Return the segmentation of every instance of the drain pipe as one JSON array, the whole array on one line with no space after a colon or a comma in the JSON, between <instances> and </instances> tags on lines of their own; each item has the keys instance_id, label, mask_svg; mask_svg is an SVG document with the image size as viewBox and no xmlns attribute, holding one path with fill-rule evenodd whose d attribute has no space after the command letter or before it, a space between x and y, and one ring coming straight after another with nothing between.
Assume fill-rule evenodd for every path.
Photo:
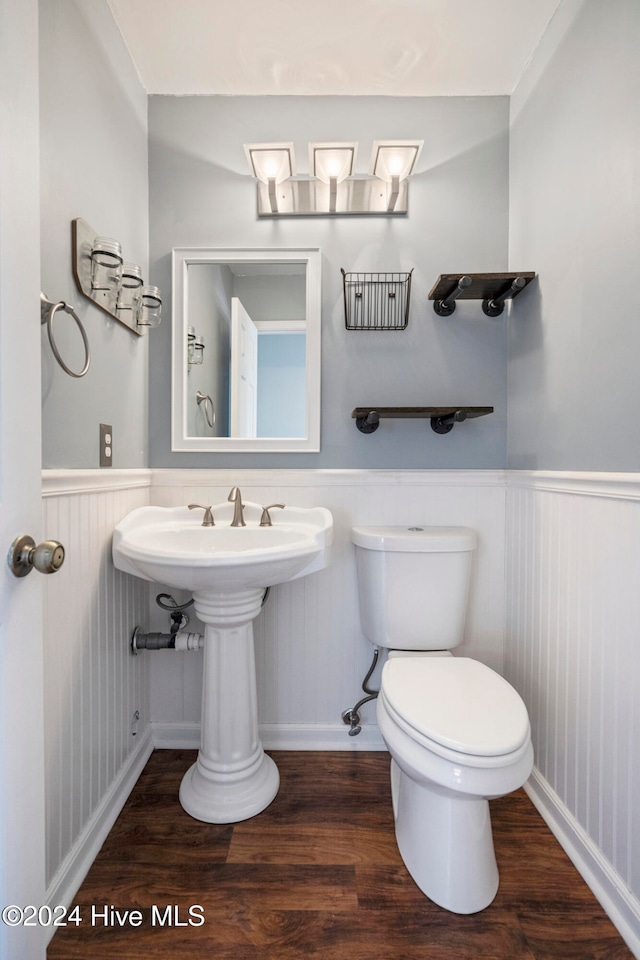
<instances>
[{"instance_id":1,"label":"drain pipe","mask_svg":"<svg viewBox=\"0 0 640 960\"><path fill-rule=\"evenodd\" d=\"M187 626L189 618L183 611L193 603L193 598L180 605L168 594L159 594L156 598L156 603L170 614L171 626L169 633L156 632L144 633L141 627L136 626L131 637L131 650L133 655L137 655L140 650L149 650L172 649L186 651L201 649L204 643L204 637L200 634L192 632L186 632L183 628Z\"/></svg>"},{"instance_id":2,"label":"drain pipe","mask_svg":"<svg viewBox=\"0 0 640 960\"><path fill-rule=\"evenodd\" d=\"M164 633L158 632L144 633L138 625L134 630L131 639L131 650L133 655L137 655L140 650L148 650L173 649L181 651L189 651L201 649L204 643L204 637L200 634L183 631L175 633Z\"/></svg>"},{"instance_id":3,"label":"drain pipe","mask_svg":"<svg viewBox=\"0 0 640 960\"><path fill-rule=\"evenodd\" d=\"M190 651L202 649L204 644L204 636L198 633L185 631L183 628L187 626L189 618L183 611L194 603L193 598L179 605L171 595L163 593L156 596L156 604L170 614L171 624L170 633L155 632L143 633L141 626L135 626L130 643L132 654L136 656L140 650L148 650L173 649L180 651ZM270 591L267 586L262 599L262 606L264 606Z\"/></svg>"}]
</instances>

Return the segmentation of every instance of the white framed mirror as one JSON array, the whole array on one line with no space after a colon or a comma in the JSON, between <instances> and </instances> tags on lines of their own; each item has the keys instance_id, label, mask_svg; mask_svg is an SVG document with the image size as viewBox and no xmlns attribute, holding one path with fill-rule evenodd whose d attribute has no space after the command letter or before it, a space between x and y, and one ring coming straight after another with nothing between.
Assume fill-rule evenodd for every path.
<instances>
[{"instance_id":1,"label":"white framed mirror","mask_svg":"<svg viewBox=\"0 0 640 960\"><path fill-rule=\"evenodd\" d=\"M172 450L196 452L318 452L320 447L321 321L321 256L318 248L235 249L205 248L173 248L172 255Z\"/></svg>"}]
</instances>

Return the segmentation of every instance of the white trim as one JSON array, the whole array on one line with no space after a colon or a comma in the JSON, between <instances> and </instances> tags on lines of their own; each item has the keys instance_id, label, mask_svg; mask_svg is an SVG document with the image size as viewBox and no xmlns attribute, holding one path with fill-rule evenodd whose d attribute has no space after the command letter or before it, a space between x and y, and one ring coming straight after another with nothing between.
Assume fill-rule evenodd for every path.
<instances>
[{"instance_id":1,"label":"white trim","mask_svg":"<svg viewBox=\"0 0 640 960\"><path fill-rule=\"evenodd\" d=\"M224 469L178 468L152 468L152 486L178 486L235 485L241 483L258 486L279 485L288 487L331 486L442 486L503 487L505 483L505 470L386 470L350 469L255 469L232 468Z\"/></svg>"},{"instance_id":2,"label":"white trim","mask_svg":"<svg viewBox=\"0 0 640 960\"><path fill-rule=\"evenodd\" d=\"M386 747L377 727L373 725L365 725L358 736L350 738L347 727L343 724L259 724L259 735L265 749L272 750L298 750L313 751L320 750L343 751L386 751ZM195 722L151 722L153 746L158 749L198 749L200 744L200 725Z\"/></svg>"},{"instance_id":3,"label":"white trim","mask_svg":"<svg viewBox=\"0 0 640 960\"><path fill-rule=\"evenodd\" d=\"M284 320L255 320L254 323L259 332L265 334L288 334L295 333L302 334L306 333L306 320L294 320L290 321Z\"/></svg>"},{"instance_id":4,"label":"white trim","mask_svg":"<svg viewBox=\"0 0 640 960\"><path fill-rule=\"evenodd\" d=\"M147 726L140 740L103 796L101 801L58 869L47 888L46 897L47 904L52 908L59 905L69 907L141 774L154 749L150 727ZM54 927L47 928L48 940L56 933Z\"/></svg>"},{"instance_id":5,"label":"white trim","mask_svg":"<svg viewBox=\"0 0 640 960\"><path fill-rule=\"evenodd\" d=\"M569 472L565 471L518 471L498 469L470 470L433 469L313 469L287 468L263 469L241 468L229 469L181 468L79 469L47 469L42 471L42 496L56 496L104 490L116 490L158 486L185 486L236 483L238 477L244 477L244 482L258 485L281 484L288 486L399 486L503 486L557 493L640 501L640 473Z\"/></svg>"},{"instance_id":6,"label":"white trim","mask_svg":"<svg viewBox=\"0 0 640 960\"><path fill-rule=\"evenodd\" d=\"M342 724L259 724L260 737L265 749L278 750L320 751L324 750L337 751L386 751L386 746L376 725L363 725L360 734L350 738L347 725Z\"/></svg>"},{"instance_id":7,"label":"white trim","mask_svg":"<svg viewBox=\"0 0 640 960\"><path fill-rule=\"evenodd\" d=\"M200 745L200 724L196 722L189 722L179 721L173 722L151 721L151 732L154 749L198 750Z\"/></svg>"},{"instance_id":8,"label":"white trim","mask_svg":"<svg viewBox=\"0 0 640 960\"><path fill-rule=\"evenodd\" d=\"M640 473L569 472L563 471L506 471L507 488L522 488L548 492L626 500L640 500Z\"/></svg>"},{"instance_id":9,"label":"white trim","mask_svg":"<svg viewBox=\"0 0 640 960\"><path fill-rule=\"evenodd\" d=\"M640 957L640 904L588 834L563 803L558 795L536 768L523 788L557 839L616 927L635 957Z\"/></svg>"},{"instance_id":10,"label":"white trim","mask_svg":"<svg viewBox=\"0 0 640 960\"><path fill-rule=\"evenodd\" d=\"M146 467L136 469L48 469L42 471L42 497L49 497L92 492L99 490L117 490L150 487L152 482L152 472Z\"/></svg>"}]
</instances>

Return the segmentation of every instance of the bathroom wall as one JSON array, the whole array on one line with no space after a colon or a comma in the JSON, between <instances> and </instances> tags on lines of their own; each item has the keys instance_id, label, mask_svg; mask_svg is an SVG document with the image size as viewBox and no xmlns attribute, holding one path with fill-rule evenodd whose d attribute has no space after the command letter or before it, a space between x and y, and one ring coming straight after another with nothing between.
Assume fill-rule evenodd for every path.
<instances>
[{"instance_id":1,"label":"bathroom wall","mask_svg":"<svg viewBox=\"0 0 640 960\"><path fill-rule=\"evenodd\" d=\"M508 474L505 674L524 697L530 714L536 765L527 789L633 949L640 956L640 712L637 693L640 682L640 655L637 641L640 606L637 575L640 568L640 474L600 474L521 471Z\"/></svg>"},{"instance_id":2,"label":"bathroom wall","mask_svg":"<svg viewBox=\"0 0 640 960\"><path fill-rule=\"evenodd\" d=\"M565 2L512 100L510 262L539 271L538 288L514 305L509 322L508 471L505 671L526 699L532 722L536 767L530 786L532 796L616 922L636 956L640 956L640 834L637 797L640 787L637 692L640 675L640 650L637 643L640 512L640 427L632 414L640 402L640 382L636 370L640 341L633 290L640 277L640 201L638 100L640 96L640 6L633 0L604 5L594 0Z\"/></svg>"},{"instance_id":3,"label":"bathroom wall","mask_svg":"<svg viewBox=\"0 0 640 960\"><path fill-rule=\"evenodd\" d=\"M50 905L69 902L101 845L151 751L150 722L150 674L148 660L130 655L130 639L134 627L148 620L149 593L147 583L114 570L111 558L112 528L131 510L149 503L150 476L147 470L45 471L43 478L44 529L66 546L66 562L54 578L46 578L44 602L44 690L46 837L46 880Z\"/></svg>"},{"instance_id":4,"label":"bathroom wall","mask_svg":"<svg viewBox=\"0 0 640 960\"><path fill-rule=\"evenodd\" d=\"M105 0L88 3L77 0L43 0L40 6L41 215L42 291L52 300L64 300L74 305L87 333L92 353L91 368L81 380L69 377L56 362L43 327L42 346L43 462L44 467L97 467L99 463L99 422L113 425L113 463L116 468L146 466L148 405L147 340L129 332L80 295L73 278L71 255L71 220L82 216L99 234L120 239L125 259L141 264L144 278L148 278L147 98ZM71 369L80 369L84 355L80 336L70 316L56 316L55 335L60 352Z\"/></svg>"},{"instance_id":5,"label":"bathroom wall","mask_svg":"<svg viewBox=\"0 0 640 960\"><path fill-rule=\"evenodd\" d=\"M170 256L172 246L319 247L322 252L322 447L318 455L172 454L170 447L170 316L150 341L150 465L154 467L429 468L492 468L505 466L506 396L506 321L487 319L476 302L460 303L453 319L438 318L426 296L441 272L503 270L507 263L508 171L508 98L270 97L150 97L149 105L151 277L163 290L171 287ZM307 169L307 143L314 140L358 140L362 146L356 172L366 174L373 139L423 137L425 145L417 173L410 181L410 214L402 218L312 218L257 221L255 183L249 175L242 143L293 139L300 169ZM397 271L414 269L409 327L403 332L349 332L345 331L341 270ZM357 405L442 405L455 404L495 405L495 414L457 426L447 437L435 435L427 422L387 421L371 437L358 433L350 414Z\"/></svg>"},{"instance_id":6,"label":"bathroom wall","mask_svg":"<svg viewBox=\"0 0 640 960\"><path fill-rule=\"evenodd\" d=\"M640 338L634 292L640 285L640 126L636 107L640 88L640 8L636 0L619 0L614 4L567 1L511 102L510 177L510 265L538 271L537 287L515 302L509 325L508 463L514 469L634 471L640 469L640 420L631 413L640 405L640 379L637 374Z\"/></svg>"},{"instance_id":7,"label":"bathroom wall","mask_svg":"<svg viewBox=\"0 0 640 960\"><path fill-rule=\"evenodd\" d=\"M147 99L105 0L46 0L40 3L41 232L41 289L52 299L73 303L86 329L92 352L91 370L81 380L69 378L55 362L44 328L42 332L42 376L43 466L73 468L65 477L44 471L44 532L65 544L67 558L61 571L45 583L44 678L46 834L46 879L50 904L69 903L150 751L148 664L130 656L128 643L133 627L148 615L147 585L115 572L110 559L110 539L114 524L131 509L148 501L149 478L134 470L147 464L148 342L129 333L80 296L72 276L71 219L82 216L100 233L120 239L126 258L139 263L148 278ZM70 317L56 317L55 334L62 355L73 368L81 363L80 339ZM114 425L114 469L98 471L99 462L98 423ZM134 732L132 727L134 711L141 713Z\"/></svg>"}]
</instances>

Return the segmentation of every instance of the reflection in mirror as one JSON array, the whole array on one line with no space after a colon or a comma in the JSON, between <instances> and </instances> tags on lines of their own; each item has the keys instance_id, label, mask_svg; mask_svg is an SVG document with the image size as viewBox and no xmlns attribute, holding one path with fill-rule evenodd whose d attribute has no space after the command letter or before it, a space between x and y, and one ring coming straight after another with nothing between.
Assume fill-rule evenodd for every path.
<instances>
[{"instance_id":1,"label":"reflection in mirror","mask_svg":"<svg viewBox=\"0 0 640 960\"><path fill-rule=\"evenodd\" d=\"M173 450L210 451L319 451L320 416L320 255L318 249L231 250L178 248L173 250L173 389L172 394Z\"/></svg>"}]
</instances>

